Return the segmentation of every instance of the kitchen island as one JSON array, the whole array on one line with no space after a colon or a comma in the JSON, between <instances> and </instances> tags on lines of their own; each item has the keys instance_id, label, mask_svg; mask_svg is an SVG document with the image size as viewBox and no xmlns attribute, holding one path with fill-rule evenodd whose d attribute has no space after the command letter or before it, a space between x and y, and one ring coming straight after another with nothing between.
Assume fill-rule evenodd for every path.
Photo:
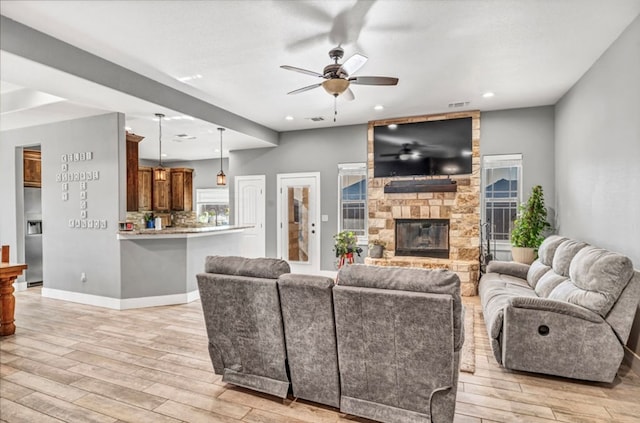
<instances>
[{"instance_id":1,"label":"kitchen island","mask_svg":"<svg viewBox=\"0 0 640 423\"><path fill-rule=\"evenodd\" d=\"M217 226L213 227L172 227L159 230L153 229L146 229L135 231L121 231L116 235L120 241L121 279L121 308L134 308L191 302L199 298L196 278L196 274L204 271L205 258L210 255L242 255L242 233L248 226Z\"/></svg>"}]
</instances>

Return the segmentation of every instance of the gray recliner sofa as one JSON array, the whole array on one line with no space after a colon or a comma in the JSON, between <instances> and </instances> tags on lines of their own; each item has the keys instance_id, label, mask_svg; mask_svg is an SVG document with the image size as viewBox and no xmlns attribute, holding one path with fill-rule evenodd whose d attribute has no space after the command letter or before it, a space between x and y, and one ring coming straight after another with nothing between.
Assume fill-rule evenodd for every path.
<instances>
[{"instance_id":1,"label":"gray recliner sofa","mask_svg":"<svg viewBox=\"0 0 640 423\"><path fill-rule=\"evenodd\" d=\"M495 359L506 368L594 381L612 382L623 359L624 345L627 341L640 299L640 272L634 271L632 263L627 257L577 241L554 235L545 239L538 251L539 257L531 266L512 262L490 262L478 285L486 325Z\"/></svg>"},{"instance_id":2,"label":"gray recliner sofa","mask_svg":"<svg viewBox=\"0 0 640 423\"><path fill-rule=\"evenodd\" d=\"M452 422L454 414L460 354L464 339L460 281L456 274L448 271L355 265L343 267L338 274L338 285L326 277L290 274L287 262L274 259L247 259L239 257L207 257L205 271L197 276L209 342L209 350L215 373L223 375L223 381L285 398L290 388L294 396L339 408L344 412L389 423Z\"/></svg>"}]
</instances>

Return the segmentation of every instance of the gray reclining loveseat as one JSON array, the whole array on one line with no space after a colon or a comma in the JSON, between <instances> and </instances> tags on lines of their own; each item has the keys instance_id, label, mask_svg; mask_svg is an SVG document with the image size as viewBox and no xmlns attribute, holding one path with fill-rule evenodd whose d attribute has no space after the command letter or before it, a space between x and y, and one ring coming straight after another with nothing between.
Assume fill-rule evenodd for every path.
<instances>
[{"instance_id":1,"label":"gray reclining loveseat","mask_svg":"<svg viewBox=\"0 0 640 423\"><path fill-rule=\"evenodd\" d=\"M223 375L223 381L285 398L290 387L294 396L339 408L344 412L389 423L412 422L452 422L454 414L460 351L464 339L459 277L455 273L442 270L383 268L360 265L345 266L338 274L338 285L326 277L290 274L288 263L274 259L247 259L236 257L207 257L204 273L197 275L198 283L209 341L209 349L215 372Z\"/></svg>"},{"instance_id":2,"label":"gray reclining loveseat","mask_svg":"<svg viewBox=\"0 0 640 423\"><path fill-rule=\"evenodd\" d=\"M539 257L531 266L512 262L491 262L478 286L486 325L495 359L506 368L594 381L612 382L624 356L623 347L628 338L640 298L640 272L634 270L631 262L627 257L577 241L554 235L545 239L538 251Z\"/></svg>"}]
</instances>

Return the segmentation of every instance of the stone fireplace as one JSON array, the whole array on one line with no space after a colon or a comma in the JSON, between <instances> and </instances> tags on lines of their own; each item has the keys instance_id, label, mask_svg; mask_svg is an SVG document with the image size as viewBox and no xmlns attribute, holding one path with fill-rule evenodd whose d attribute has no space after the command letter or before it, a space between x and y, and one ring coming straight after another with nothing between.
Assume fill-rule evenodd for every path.
<instances>
[{"instance_id":1,"label":"stone fireplace","mask_svg":"<svg viewBox=\"0 0 640 423\"><path fill-rule=\"evenodd\" d=\"M461 295L476 295L479 276L480 228L480 111L422 116L369 122L368 135L368 229L369 241L379 240L385 244L384 257L380 259L366 258L364 263L383 266L417 267L435 269L448 269L457 273L461 280ZM373 126L458 118L472 117L472 173L468 175L457 175L450 178L456 185L450 190L452 184L437 184L447 177L417 177L412 179L392 177L374 178ZM402 190L390 190L389 185L402 184ZM416 193L403 184L416 184Z\"/></svg>"},{"instance_id":2,"label":"stone fireplace","mask_svg":"<svg viewBox=\"0 0 640 423\"><path fill-rule=\"evenodd\" d=\"M449 219L395 219L395 239L396 243L395 252L395 256L411 256L441 258L449 259Z\"/></svg>"}]
</instances>

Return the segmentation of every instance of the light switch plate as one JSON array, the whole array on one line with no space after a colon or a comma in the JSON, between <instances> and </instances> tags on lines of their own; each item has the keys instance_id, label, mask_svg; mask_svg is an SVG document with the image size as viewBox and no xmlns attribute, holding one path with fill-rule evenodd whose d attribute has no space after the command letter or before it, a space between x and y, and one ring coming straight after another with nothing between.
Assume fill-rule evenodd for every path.
<instances>
[{"instance_id":1,"label":"light switch plate","mask_svg":"<svg viewBox=\"0 0 640 423\"><path fill-rule=\"evenodd\" d=\"M324 222L328 222L329 220L329 216L325 214L321 215L321 221Z\"/></svg>"}]
</instances>

